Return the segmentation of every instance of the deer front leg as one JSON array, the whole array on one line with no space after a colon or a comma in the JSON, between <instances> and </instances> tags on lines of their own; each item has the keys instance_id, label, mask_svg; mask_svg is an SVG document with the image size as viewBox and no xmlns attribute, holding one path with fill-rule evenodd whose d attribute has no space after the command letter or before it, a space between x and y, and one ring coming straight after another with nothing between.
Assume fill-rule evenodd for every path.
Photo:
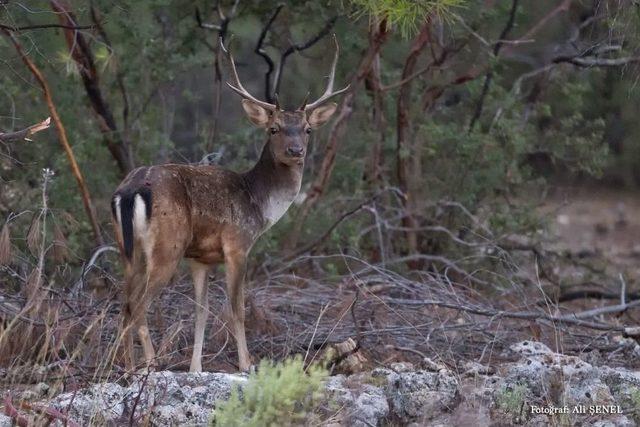
<instances>
[{"instance_id":1,"label":"deer front leg","mask_svg":"<svg viewBox=\"0 0 640 427\"><path fill-rule=\"evenodd\" d=\"M239 359L239 368L242 372L250 370L251 361L246 342L244 320L245 320L244 305L244 279L246 267L246 260L247 256L246 252L238 250L233 250L229 251L225 251L225 259L227 291L231 309L232 323L232 328L236 341Z\"/></svg>"},{"instance_id":2,"label":"deer front leg","mask_svg":"<svg viewBox=\"0 0 640 427\"><path fill-rule=\"evenodd\" d=\"M206 323L208 314L207 283L207 276L209 269L208 265L192 261L191 264L191 270L194 284L195 296L196 313L194 341L194 346L190 368L190 372L202 372L201 360Z\"/></svg>"}]
</instances>

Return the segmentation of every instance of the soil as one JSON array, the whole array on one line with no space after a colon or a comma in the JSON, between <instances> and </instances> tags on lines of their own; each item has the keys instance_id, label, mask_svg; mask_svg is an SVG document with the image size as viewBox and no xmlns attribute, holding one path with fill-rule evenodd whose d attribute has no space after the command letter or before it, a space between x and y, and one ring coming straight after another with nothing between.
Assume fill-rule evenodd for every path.
<instances>
[{"instance_id":1,"label":"soil","mask_svg":"<svg viewBox=\"0 0 640 427\"><path fill-rule=\"evenodd\" d=\"M541 211L549 217L552 235L555 235L557 247L585 257L598 255L603 257L614 267L632 272L635 278L638 274L640 251L640 191L616 189L609 187L564 187L554 191L541 207Z\"/></svg>"}]
</instances>

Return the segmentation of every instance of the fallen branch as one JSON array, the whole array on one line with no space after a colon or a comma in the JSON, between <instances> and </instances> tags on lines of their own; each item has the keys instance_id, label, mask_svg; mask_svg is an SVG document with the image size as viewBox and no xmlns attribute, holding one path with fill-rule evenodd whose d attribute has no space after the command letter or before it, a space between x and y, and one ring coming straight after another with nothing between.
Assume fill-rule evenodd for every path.
<instances>
[{"instance_id":1,"label":"fallen branch","mask_svg":"<svg viewBox=\"0 0 640 427\"><path fill-rule=\"evenodd\" d=\"M473 314L495 318L508 318L524 320L544 320L561 324L568 324L596 330L607 331L624 332L630 329L621 326L592 322L583 320L575 315L565 316L554 316L539 312L512 312L482 307L476 307L436 300L416 300L393 298L383 298L384 301L391 304L410 305L437 306L467 312ZM587 312L577 314L586 317ZM640 305L640 301L632 305L635 306Z\"/></svg>"}]
</instances>

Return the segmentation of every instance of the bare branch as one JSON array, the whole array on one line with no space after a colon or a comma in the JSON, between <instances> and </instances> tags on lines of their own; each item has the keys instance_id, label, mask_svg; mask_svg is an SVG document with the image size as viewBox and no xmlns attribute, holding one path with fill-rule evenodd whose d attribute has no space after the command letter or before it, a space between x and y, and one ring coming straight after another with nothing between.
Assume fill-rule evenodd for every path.
<instances>
[{"instance_id":1,"label":"bare branch","mask_svg":"<svg viewBox=\"0 0 640 427\"><path fill-rule=\"evenodd\" d=\"M482 113L484 102L488 93L493 77L493 71L488 71L485 77L481 93L475 108L474 113L469 123L468 132L472 131L476 123L479 119ZM501 49L507 36L513 27L515 22L515 17L519 0L513 0L508 20L499 37L499 41L495 43L493 50L493 56L498 57Z\"/></svg>"},{"instance_id":2,"label":"bare branch","mask_svg":"<svg viewBox=\"0 0 640 427\"><path fill-rule=\"evenodd\" d=\"M56 28L60 28L74 30L85 30L94 29L96 25L77 25L55 24L43 24L37 25L17 26L13 26L5 24L0 24L0 29L2 29L13 32L18 32L30 30L41 29Z\"/></svg>"},{"instance_id":3,"label":"bare branch","mask_svg":"<svg viewBox=\"0 0 640 427\"><path fill-rule=\"evenodd\" d=\"M64 32L65 39L71 55L76 64L92 109L95 114L104 142L122 173L126 173L133 168L133 160L129 155L129 150L119 131L110 106L100 87L100 78L90 46L86 39L82 34L67 28ZM66 2L62 0L50 0L51 7L58 15L59 19L63 25L75 26L76 17L69 11Z\"/></svg>"},{"instance_id":4,"label":"bare branch","mask_svg":"<svg viewBox=\"0 0 640 427\"><path fill-rule=\"evenodd\" d=\"M543 312L513 312L483 307L477 307L437 300L415 300L392 298L384 298L384 301L392 304L415 305L427 306L431 305L458 310L478 315L496 318L510 318L524 320L544 320L560 324L566 324L573 325L595 330L608 331L624 332L625 328L621 326L592 322L571 316L555 316L549 315Z\"/></svg>"},{"instance_id":5,"label":"bare branch","mask_svg":"<svg viewBox=\"0 0 640 427\"><path fill-rule=\"evenodd\" d=\"M36 133L46 129L50 127L51 119L49 116L48 118L41 122L33 125L21 130L17 131L4 133L0 131L0 142L4 143L22 140L29 140L28 138L32 135Z\"/></svg>"},{"instance_id":6,"label":"bare branch","mask_svg":"<svg viewBox=\"0 0 640 427\"><path fill-rule=\"evenodd\" d=\"M254 52L263 58L267 64L267 71L265 74L265 98L268 103L274 103L273 91L271 89L271 74L273 73L275 66L272 58L268 55L264 49L264 43L269 29L284 6L283 4L279 4L274 10L263 28L258 38Z\"/></svg>"},{"instance_id":7,"label":"bare branch","mask_svg":"<svg viewBox=\"0 0 640 427\"><path fill-rule=\"evenodd\" d=\"M582 57L576 56L578 57L559 57L553 59L553 63L559 63L566 62L581 67L617 67L639 62L640 62L640 57L632 57L610 58Z\"/></svg>"},{"instance_id":8,"label":"bare branch","mask_svg":"<svg viewBox=\"0 0 640 427\"><path fill-rule=\"evenodd\" d=\"M278 93L285 64L288 57L295 52L299 52L310 48L327 35L328 35L331 29L335 24L338 16L334 16L327 21L323 27L318 32L303 43L293 44L282 53L280 59L276 73L274 77L274 94Z\"/></svg>"},{"instance_id":9,"label":"bare branch","mask_svg":"<svg viewBox=\"0 0 640 427\"><path fill-rule=\"evenodd\" d=\"M222 73L220 64L221 60L220 56L221 52L221 42L214 46L206 40L202 40L205 44L214 54L214 81L215 85L214 106L212 121L212 129L207 144L207 151L213 150L213 145L217 137L221 103L222 81ZM239 0L235 0L230 12L226 15L223 11L220 2L216 2L216 10L220 21L219 24L208 24L203 22L198 8L196 6L195 17L199 27L205 29L216 31L218 41L225 42L231 20L235 17Z\"/></svg>"},{"instance_id":10,"label":"bare branch","mask_svg":"<svg viewBox=\"0 0 640 427\"><path fill-rule=\"evenodd\" d=\"M222 28L221 25L206 23L203 22L201 16L200 11L198 7L196 7L195 10L195 18L199 28L208 29L217 31L221 31Z\"/></svg>"}]
</instances>

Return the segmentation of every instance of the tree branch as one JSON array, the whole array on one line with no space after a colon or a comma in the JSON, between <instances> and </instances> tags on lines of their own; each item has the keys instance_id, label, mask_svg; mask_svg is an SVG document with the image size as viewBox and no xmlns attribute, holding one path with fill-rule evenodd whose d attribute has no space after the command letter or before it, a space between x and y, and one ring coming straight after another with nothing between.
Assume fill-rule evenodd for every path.
<instances>
[{"instance_id":1,"label":"tree branch","mask_svg":"<svg viewBox=\"0 0 640 427\"><path fill-rule=\"evenodd\" d=\"M95 114L106 145L121 172L125 173L133 168L133 161L118 129L110 107L100 88L99 76L91 50L87 41L81 33L71 29L65 29L64 34L71 55L76 64L92 109ZM75 18L63 0L50 0L51 8L57 13L62 25L75 26Z\"/></svg>"},{"instance_id":2,"label":"tree branch","mask_svg":"<svg viewBox=\"0 0 640 427\"><path fill-rule=\"evenodd\" d=\"M58 134L59 140L67 156L73 174L77 182L82 198L84 207L94 233L94 237L98 246L103 244L101 233L87 186L67 137L66 131L60 118L56 107L48 84L42 73L32 60L27 56L22 47L12 32L5 30L0 30L7 36L14 46L17 53L39 83L42 89L44 98L49 110Z\"/></svg>"},{"instance_id":3,"label":"tree branch","mask_svg":"<svg viewBox=\"0 0 640 427\"><path fill-rule=\"evenodd\" d=\"M41 24L37 25L17 26L13 26L5 24L0 24L0 29L1 29L13 32L19 32L28 30L43 29L54 28L58 28L74 30L86 30L93 29L96 27L93 25L87 25L81 26L77 25L55 24Z\"/></svg>"},{"instance_id":4,"label":"tree branch","mask_svg":"<svg viewBox=\"0 0 640 427\"><path fill-rule=\"evenodd\" d=\"M273 92L274 95L279 92L280 84L285 64L288 57L295 52L299 52L310 48L327 35L335 24L338 16L332 16L318 32L303 43L293 44L282 53L280 59L276 73L274 77Z\"/></svg>"},{"instance_id":5,"label":"tree branch","mask_svg":"<svg viewBox=\"0 0 640 427\"><path fill-rule=\"evenodd\" d=\"M591 57L583 57L578 56L574 57L558 57L553 59L553 63L569 63L581 67L616 67L623 66L628 64L640 62L640 57L603 58Z\"/></svg>"},{"instance_id":6,"label":"tree branch","mask_svg":"<svg viewBox=\"0 0 640 427\"><path fill-rule=\"evenodd\" d=\"M324 192L330 180L335 163L340 138L353 111L353 104L357 85L365 79L383 44L387 41L389 34L386 19L370 27L369 46L364 54L356 71L349 81L350 89L345 95L341 102L330 130L320 168L312 183L307 197L301 205L300 210L295 219L293 227L286 240L285 249L291 252L296 246L304 223L309 214Z\"/></svg>"},{"instance_id":7,"label":"tree branch","mask_svg":"<svg viewBox=\"0 0 640 427\"><path fill-rule=\"evenodd\" d=\"M41 122L33 125L21 130L12 132L5 132L7 133L0 132L0 142L4 143L22 140L28 140L29 136L46 129L50 127L51 118L49 117Z\"/></svg>"},{"instance_id":8,"label":"tree branch","mask_svg":"<svg viewBox=\"0 0 640 427\"><path fill-rule=\"evenodd\" d=\"M235 17L239 0L235 1L229 13L225 14L222 9L219 2L216 2L216 10L220 21L219 24L208 24L203 22L198 8L196 7L195 17L199 27L205 29L212 30L217 32L216 42L215 46L204 40L204 42L214 54L214 80L215 84L214 107L212 122L212 129L206 145L207 152L213 151L215 140L217 139L220 108L221 106L222 76L220 54L220 41L225 42L230 22Z\"/></svg>"},{"instance_id":9,"label":"tree branch","mask_svg":"<svg viewBox=\"0 0 640 427\"><path fill-rule=\"evenodd\" d=\"M513 312L482 307L477 307L437 300L420 300L392 298L384 298L384 301L389 303L406 305L437 306L467 312L473 314L497 318L510 318L524 320L545 320L555 323L573 325L596 330L606 331L625 332L628 328L621 326L593 322L570 316L554 316L541 312Z\"/></svg>"},{"instance_id":10,"label":"tree branch","mask_svg":"<svg viewBox=\"0 0 640 427\"><path fill-rule=\"evenodd\" d=\"M258 38L254 52L263 58L267 64L267 71L265 74L265 98L266 102L273 103L274 101L273 93L271 89L271 74L273 73L275 66L273 61L264 49L264 42L269 29L284 6L283 4L279 4L274 10L262 30Z\"/></svg>"},{"instance_id":11,"label":"tree branch","mask_svg":"<svg viewBox=\"0 0 640 427\"><path fill-rule=\"evenodd\" d=\"M479 119L482 113L484 103L490 87L493 77L493 71L488 71L485 77L480 97L479 98L468 128L468 132L472 131L476 123ZM513 0L508 20L500 35L498 40L495 44L493 50L493 56L497 58L508 34L513 27L519 0Z\"/></svg>"}]
</instances>

